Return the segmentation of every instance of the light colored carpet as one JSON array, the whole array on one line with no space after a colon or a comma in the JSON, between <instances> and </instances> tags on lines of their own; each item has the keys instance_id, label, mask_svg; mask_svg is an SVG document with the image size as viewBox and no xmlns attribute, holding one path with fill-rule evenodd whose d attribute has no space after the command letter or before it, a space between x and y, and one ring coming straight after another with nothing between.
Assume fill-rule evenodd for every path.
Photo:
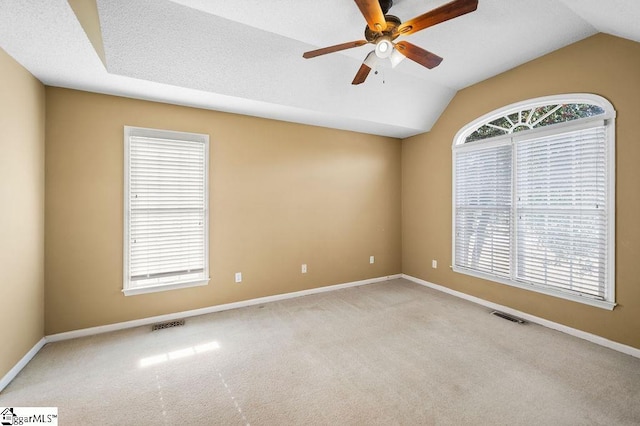
<instances>
[{"instance_id":1,"label":"light colored carpet","mask_svg":"<svg viewBox=\"0 0 640 426\"><path fill-rule=\"evenodd\" d=\"M146 327L46 345L0 396L0 406L59 406L60 425L191 425L380 424L430 424L589 425L640 424L640 360L534 324L518 325L490 315L485 308L401 279L187 319L186 326L152 332Z\"/></svg>"}]
</instances>

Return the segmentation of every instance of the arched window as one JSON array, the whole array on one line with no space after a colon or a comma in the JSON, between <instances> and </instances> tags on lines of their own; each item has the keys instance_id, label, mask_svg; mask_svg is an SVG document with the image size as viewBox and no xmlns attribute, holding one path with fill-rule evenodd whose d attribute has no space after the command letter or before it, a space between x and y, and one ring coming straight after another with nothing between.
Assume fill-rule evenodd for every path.
<instances>
[{"instance_id":1,"label":"arched window","mask_svg":"<svg viewBox=\"0 0 640 426\"><path fill-rule=\"evenodd\" d=\"M599 96L586 94L570 94L533 99L504 107L473 121L459 131L453 142L453 265L454 271L610 309L615 306L614 267L615 110L607 100Z\"/></svg>"}]
</instances>

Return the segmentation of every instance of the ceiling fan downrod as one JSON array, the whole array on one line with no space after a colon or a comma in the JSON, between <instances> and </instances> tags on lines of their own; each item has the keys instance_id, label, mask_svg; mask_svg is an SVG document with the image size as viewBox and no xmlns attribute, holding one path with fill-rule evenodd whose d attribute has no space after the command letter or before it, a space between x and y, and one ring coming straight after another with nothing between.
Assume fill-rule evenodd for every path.
<instances>
[{"instance_id":1,"label":"ceiling fan downrod","mask_svg":"<svg viewBox=\"0 0 640 426\"><path fill-rule=\"evenodd\" d=\"M389 10L393 5L393 0L379 0L379 3L382 10L385 15L387 14Z\"/></svg>"}]
</instances>

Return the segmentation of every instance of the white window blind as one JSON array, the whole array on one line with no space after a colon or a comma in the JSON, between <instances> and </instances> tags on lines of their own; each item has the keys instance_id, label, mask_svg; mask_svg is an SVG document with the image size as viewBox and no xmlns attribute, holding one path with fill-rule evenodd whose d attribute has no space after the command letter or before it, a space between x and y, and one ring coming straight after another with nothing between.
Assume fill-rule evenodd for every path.
<instances>
[{"instance_id":1,"label":"white window blind","mask_svg":"<svg viewBox=\"0 0 640 426\"><path fill-rule=\"evenodd\" d=\"M455 264L461 267L468 268L478 271L504 277L510 277L511 227L511 146L507 145L477 150L460 151L456 156L455 198L456 212L455 251Z\"/></svg>"},{"instance_id":2,"label":"white window blind","mask_svg":"<svg viewBox=\"0 0 640 426\"><path fill-rule=\"evenodd\" d=\"M546 97L517 103L489 113L461 129L453 142L453 270L462 273L607 309L614 309L615 299L615 111L608 101L596 95L578 94ZM538 128L523 130L513 125L497 136L477 130L506 123L525 122L536 114L541 117L552 117L553 122Z\"/></svg>"},{"instance_id":3,"label":"white window blind","mask_svg":"<svg viewBox=\"0 0 640 426\"><path fill-rule=\"evenodd\" d=\"M208 235L207 186L208 136L130 128L125 141L127 152L126 224L125 257L125 291L139 289L164 289L206 282L208 278Z\"/></svg>"},{"instance_id":4,"label":"white window blind","mask_svg":"<svg viewBox=\"0 0 640 426\"><path fill-rule=\"evenodd\" d=\"M517 246L518 244L516 280L605 299L606 293L607 203L606 148L606 131L604 125L589 129L563 133L540 138L518 141L515 145L517 152Z\"/></svg>"}]
</instances>

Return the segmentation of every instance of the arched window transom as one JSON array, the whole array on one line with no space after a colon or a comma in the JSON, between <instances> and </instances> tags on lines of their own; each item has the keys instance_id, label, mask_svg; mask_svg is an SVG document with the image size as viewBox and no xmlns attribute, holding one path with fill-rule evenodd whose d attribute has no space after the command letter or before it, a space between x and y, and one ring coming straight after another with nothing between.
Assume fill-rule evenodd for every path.
<instances>
[{"instance_id":1,"label":"arched window transom","mask_svg":"<svg viewBox=\"0 0 640 426\"><path fill-rule=\"evenodd\" d=\"M533 100L527 105L517 104L508 109L502 108L499 116L492 114L482 117L480 121L476 120L471 128L467 127L463 143L467 143L552 125L588 118L605 115L608 102L602 98L591 95L582 95L583 99L579 99L573 102L556 96Z\"/></svg>"}]
</instances>

